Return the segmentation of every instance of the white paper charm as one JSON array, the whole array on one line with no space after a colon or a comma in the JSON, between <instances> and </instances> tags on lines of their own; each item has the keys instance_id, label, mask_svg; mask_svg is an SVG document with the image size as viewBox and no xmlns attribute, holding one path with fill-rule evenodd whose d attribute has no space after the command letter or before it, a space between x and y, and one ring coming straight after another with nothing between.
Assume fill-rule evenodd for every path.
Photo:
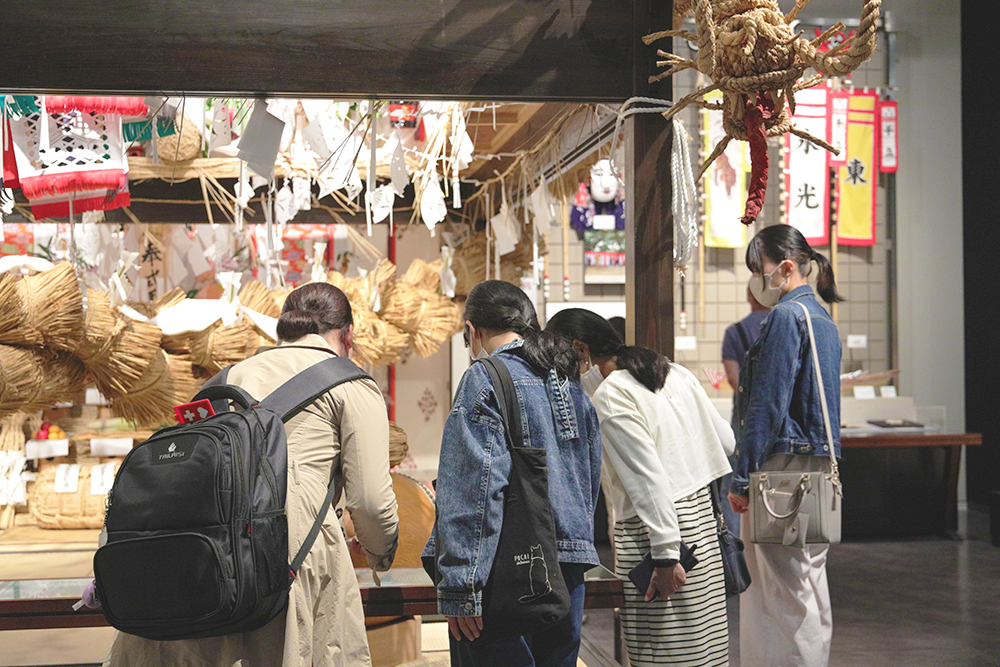
<instances>
[{"instance_id":1,"label":"white paper charm","mask_svg":"<svg viewBox=\"0 0 1000 667\"><path fill-rule=\"evenodd\" d=\"M397 196L402 197L406 186L411 182L407 171L402 143L397 133L394 133L395 145L393 149L390 166L391 182Z\"/></svg>"},{"instance_id":2,"label":"white paper charm","mask_svg":"<svg viewBox=\"0 0 1000 667\"><path fill-rule=\"evenodd\" d=\"M384 185L376 188L373 192L371 198L371 205L373 220L374 223L379 223L385 220L391 213L396 193L393 185Z\"/></svg>"},{"instance_id":3,"label":"white paper charm","mask_svg":"<svg viewBox=\"0 0 1000 667\"><path fill-rule=\"evenodd\" d=\"M501 204L499 213L490 220L496 241L495 243L497 256L502 256L514 251L520 239L520 232L517 223L509 213L506 202Z\"/></svg>"},{"instance_id":4,"label":"white paper charm","mask_svg":"<svg viewBox=\"0 0 1000 667\"><path fill-rule=\"evenodd\" d=\"M295 205L295 198L292 190L287 180L286 180L282 188L278 191L275 202L275 223L279 225L285 224L294 218L297 212Z\"/></svg>"},{"instance_id":5,"label":"white paper charm","mask_svg":"<svg viewBox=\"0 0 1000 667\"><path fill-rule=\"evenodd\" d=\"M257 99L254 105L254 109L239 143L238 157L246 162L249 168L262 177L269 178L273 171L285 125L283 121L267 112L267 104L265 100Z\"/></svg>"},{"instance_id":6,"label":"white paper charm","mask_svg":"<svg viewBox=\"0 0 1000 667\"><path fill-rule=\"evenodd\" d=\"M309 178L298 176L292 177L292 190L294 197L295 212L311 210L311 182Z\"/></svg>"},{"instance_id":7,"label":"white paper charm","mask_svg":"<svg viewBox=\"0 0 1000 667\"><path fill-rule=\"evenodd\" d=\"M90 440L91 455L98 457L125 456L132 450L134 442L133 438L94 438Z\"/></svg>"},{"instance_id":8,"label":"white paper charm","mask_svg":"<svg viewBox=\"0 0 1000 667\"><path fill-rule=\"evenodd\" d=\"M436 176L428 181L421 198L420 209L422 220L429 230L434 230L435 226L446 218L447 214L447 208L444 196L441 190L438 178Z\"/></svg>"},{"instance_id":9,"label":"white paper charm","mask_svg":"<svg viewBox=\"0 0 1000 667\"><path fill-rule=\"evenodd\" d=\"M57 467L54 485L54 493L77 493L79 486L80 464L61 464Z\"/></svg>"},{"instance_id":10,"label":"white paper charm","mask_svg":"<svg viewBox=\"0 0 1000 667\"><path fill-rule=\"evenodd\" d=\"M441 290L443 295L450 298L454 298L457 285L457 277L452 268L452 262L454 254L454 249L447 245L441 248L443 264L440 275L441 279Z\"/></svg>"},{"instance_id":11,"label":"white paper charm","mask_svg":"<svg viewBox=\"0 0 1000 667\"><path fill-rule=\"evenodd\" d=\"M37 459L67 456L69 455L69 439L50 439L48 440L28 440L25 445L26 458L31 459Z\"/></svg>"}]
</instances>

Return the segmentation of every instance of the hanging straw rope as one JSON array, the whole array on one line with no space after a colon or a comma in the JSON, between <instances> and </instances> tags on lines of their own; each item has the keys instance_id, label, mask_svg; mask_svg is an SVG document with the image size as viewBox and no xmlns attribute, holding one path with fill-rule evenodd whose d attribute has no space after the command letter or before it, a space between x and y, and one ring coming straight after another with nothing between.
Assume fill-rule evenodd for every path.
<instances>
[{"instance_id":1,"label":"hanging straw rope","mask_svg":"<svg viewBox=\"0 0 1000 667\"><path fill-rule=\"evenodd\" d=\"M752 171L744 224L753 224L762 206L766 189L767 163L766 138L780 136L790 132L823 148L836 152L828 143L792 126L790 117L795 111L795 91L819 83L824 76L845 76L859 67L874 51L881 0L863 0L860 27L841 47L824 54L818 50L819 41L805 39L793 33L789 25L809 0L797 0L795 8L787 15L782 13L776 0L694 0L675 4L674 28L678 27L676 11L692 9L697 27L697 35L673 29L644 36L646 45L667 37L680 37L698 45L696 60L692 60L660 51L656 52L665 59L657 63L668 70L650 77L650 83L686 69L693 69L712 78L713 83L681 99L664 115L669 119L691 104L707 108L720 108L704 100L704 94L716 90L723 91L722 112L726 135L699 170L698 178L721 153L732 138L751 143ZM820 76L799 82L804 72L810 66L820 72Z\"/></svg>"},{"instance_id":2,"label":"hanging straw rope","mask_svg":"<svg viewBox=\"0 0 1000 667\"><path fill-rule=\"evenodd\" d=\"M260 282L253 280L246 283L240 291L238 296L240 304L244 307L266 316L276 318L280 316L281 310L271 292Z\"/></svg>"}]
</instances>

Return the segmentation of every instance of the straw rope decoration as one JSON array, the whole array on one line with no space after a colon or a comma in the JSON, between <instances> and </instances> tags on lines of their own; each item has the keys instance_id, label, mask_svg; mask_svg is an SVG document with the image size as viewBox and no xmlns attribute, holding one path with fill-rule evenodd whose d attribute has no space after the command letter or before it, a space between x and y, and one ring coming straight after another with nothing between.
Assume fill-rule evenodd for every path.
<instances>
[{"instance_id":1,"label":"straw rope decoration","mask_svg":"<svg viewBox=\"0 0 1000 667\"><path fill-rule=\"evenodd\" d=\"M280 313L286 299L291 290L284 288L273 288L270 292L275 301Z\"/></svg>"},{"instance_id":2,"label":"straw rope decoration","mask_svg":"<svg viewBox=\"0 0 1000 667\"><path fill-rule=\"evenodd\" d=\"M239 320L232 326L228 327L218 322L200 332L189 334L190 346L190 353L194 363L213 374L218 372L228 365L238 363L253 355L264 342L262 337L249 319L241 315Z\"/></svg>"},{"instance_id":3,"label":"straw rope decoration","mask_svg":"<svg viewBox=\"0 0 1000 667\"><path fill-rule=\"evenodd\" d=\"M238 297L239 301L242 306L266 316L276 318L280 316L281 310L271 292L261 283L257 281L248 281L240 291Z\"/></svg>"},{"instance_id":4,"label":"straw rope decoration","mask_svg":"<svg viewBox=\"0 0 1000 667\"><path fill-rule=\"evenodd\" d=\"M106 294L88 289L88 306L83 340L74 353L85 364L95 385L104 396L111 399L124 395L139 380L158 350L161 340L161 331L153 324L133 320L111 309Z\"/></svg>"},{"instance_id":5,"label":"straw rope decoration","mask_svg":"<svg viewBox=\"0 0 1000 667\"><path fill-rule=\"evenodd\" d=\"M19 411L29 413L50 407L43 397L42 356L31 349L0 345L0 418Z\"/></svg>"},{"instance_id":6,"label":"straw rope decoration","mask_svg":"<svg viewBox=\"0 0 1000 667\"><path fill-rule=\"evenodd\" d=\"M181 287L177 286L172 289L153 301L147 302L129 302L128 305L141 314L148 318L153 318L161 311L178 304L184 300L187 296L186 292Z\"/></svg>"},{"instance_id":7,"label":"straw rope decoration","mask_svg":"<svg viewBox=\"0 0 1000 667\"><path fill-rule=\"evenodd\" d=\"M817 85L827 76L847 76L862 64L874 53L881 0L863 0L860 24L854 35L838 47L824 53L818 50L819 45L845 26L839 23L815 39L808 40L792 32L789 26L809 0L796 0L796 6L786 15L782 13L776 0L689 0L674 4L674 29L650 34L642 39L647 45L664 38L679 37L697 45L697 56L690 59L658 50L657 54L665 59L657 63L667 71L650 77L651 83L687 69L694 69L712 79L713 83L677 101L665 115L668 120L689 105L722 110L726 134L703 164L697 175L696 181L725 150L732 139L750 142L752 169L746 211L741 221L748 225L755 221L763 205L768 172L767 138L791 133L831 152L838 153L829 143L791 125L790 115L795 111L794 92ZM689 8L693 11L697 34L679 30L678 11L682 11L681 21ZM723 91L722 103L705 102L703 95L714 90ZM820 73L806 80L800 80L807 67Z\"/></svg>"},{"instance_id":8,"label":"straw rope decoration","mask_svg":"<svg viewBox=\"0 0 1000 667\"><path fill-rule=\"evenodd\" d=\"M84 318L82 293L79 281L71 264L65 261L46 271L27 277L8 276L7 280L0 284L0 294L11 291L8 282L12 277L16 295L3 301L4 313L0 318L0 343L30 346L41 345L57 349L74 350L83 337Z\"/></svg>"},{"instance_id":9,"label":"straw rope decoration","mask_svg":"<svg viewBox=\"0 0 1000 667\"><path fill-rule=\"evenodd\" d=\"M169 355L160 349L154 357L149 367L135 387L126 395L111 402L112 413L139 426L157 427L162 424L174 422L173 406L187 402L198 390L202 383L194 374L193 364L190 358L176 355Z\"/></svg>"},{"instance_id":10,"label":"straw rope decoration","mask_svg":"<svg viewBox=\"0 0 1000 667\"><path fill-rule=\"evenodd\" d=\"M65 401L76 402L82 402L82 396L89 383L87 368L80 360L70 353L47 351L39 355L42 375L42 384L39 400L44 401L44 407L50 407L56 403Z\"/></svg>"},{"instance_id":11,"label":"straw rope decoration","mask_svg":"<svg viewBox=\"0 0 1000 667\"><path fill-rule=\"evenodd\" d=\"M413 337L412 345L415 351L425 358L435 353L442 343L461 330L461 309L451 299L437 293L440 283L440 266L437 262L430 264L416 259L397 283L394 292L383 306L382 317L387 321Z\"/></svg>"},{"instance_id":12,"label":"straw rope decoration","mask_svg":"<svg viewBox=\"0 0 1000 667\"><path fill-rule=\"evenodd\" d=\"M24 453L26 440L24 430L24 426L27 416L24 412L14 412L0 420L0 452L5 452Z\"/></svg>"}]
</instances>

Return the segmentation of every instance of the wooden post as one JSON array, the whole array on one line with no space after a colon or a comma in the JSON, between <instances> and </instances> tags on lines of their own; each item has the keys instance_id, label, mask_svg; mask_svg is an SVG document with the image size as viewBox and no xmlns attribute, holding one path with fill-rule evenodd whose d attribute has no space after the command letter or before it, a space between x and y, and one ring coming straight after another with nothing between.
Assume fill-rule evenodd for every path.
<instances>
[{"instance_id":1,"label":"wooden post","mask_svg":"<svg viewBox=\"0 0 1000 667\"><path fill-rule=\"evenodd\" d=\"M634 114L625 122L626 142L626 224L627 246L626 290L627 336L628 343L642 345L672 357L674 344L674 293L672 195L670 164L672 126L659 114ZM634 5L633 22L634 66L633 95L671 100L672 86L669 78L651 85L647 81L655 71L655 50L641 42L644 35L655 30L669 28L672 18L672 3L637 0Z\"/></svg>"}]
</instances>

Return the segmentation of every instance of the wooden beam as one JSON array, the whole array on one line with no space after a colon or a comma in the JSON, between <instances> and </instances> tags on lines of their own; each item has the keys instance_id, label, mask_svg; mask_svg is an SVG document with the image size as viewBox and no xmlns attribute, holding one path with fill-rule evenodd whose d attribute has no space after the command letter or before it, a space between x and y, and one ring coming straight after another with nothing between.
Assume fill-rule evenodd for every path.
<instances>
[{"instance_id":1,"label":"wooden beam","mask_svg":"<svg viewBox=\"0 0 1000 667\"><path fill-rule=\"evenodd\" d=\"M671 206L672 189L670 167L672 135L671 126L660 114L635 114L626 121L626 227L627 243L626 286L627 335L630 343L641 345L672 357L674 352L673 225ZM638 0L635 4L633 43L634 49L633 94L671 100L671 82L668 78L650 86L647 79L654 70L655 50L644 45L640 37L658 27L671 25L672 3L652 0Z\"/></svg>"},{"instance_id":2,"label":"wooden beam","mask_svg":"<svg viewBox=\"0 0 1000 667\"><path fill-rule=\"evenodd\" d=\"M0 69L0 92L181 93L234 96L330 96L344 98L623 101L630 93L632 19L629 0L502 2L491 0L268 0L134 0L129 2L49 3L32 0L5 0L2 8L4 35L24 37L4 40L4 67Z\"/></svg>"}]
</instances>

